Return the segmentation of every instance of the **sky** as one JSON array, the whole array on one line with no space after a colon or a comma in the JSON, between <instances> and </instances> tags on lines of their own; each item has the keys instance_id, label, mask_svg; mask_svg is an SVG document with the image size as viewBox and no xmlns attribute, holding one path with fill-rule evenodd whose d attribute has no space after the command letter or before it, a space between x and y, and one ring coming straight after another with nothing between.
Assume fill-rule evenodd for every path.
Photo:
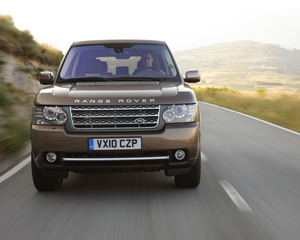
<instances>
[{"instance_id":1,"label":"sky","mask_svg":"<svg viewBox=\"0 0 300 240\"><path fill-rule=\"evenodd\" d=\"M198 0L182 0L178 1L160 0L143 1L139 0L102 0L98 1L84 0L80 1L60 0L45 1L35 0L1 0L0 15L11 15L17 28L21 30L29 30L38 42L52 45L65 53L73 42L85 40L108 39L146 39L166 41L172 51L182 50L206 46L218 43L247 40L264 43L270 43L300 50L300 1L290 0L281 1L277 0L253 0L249 1L233 0L212 0L208 1Z\"/></svg>"}]
</instances>

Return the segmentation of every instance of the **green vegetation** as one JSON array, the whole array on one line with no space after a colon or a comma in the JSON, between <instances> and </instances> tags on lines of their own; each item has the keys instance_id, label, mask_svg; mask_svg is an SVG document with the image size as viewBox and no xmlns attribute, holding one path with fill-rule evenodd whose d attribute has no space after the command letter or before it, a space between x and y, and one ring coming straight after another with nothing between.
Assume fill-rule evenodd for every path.
<instances>
[{"instance_id":1,"label":"green vegetation","mask_svg":"<svg viewBox=\"0 0 300 240\"><path fill-rule=\"evenodd\" d=\"M300 99L298 95L294 94L286 94L270 97L269 98L264 90L258 90L254 96L245 95L237 91L230 90L225 87L220 88L210 87L203 88L197 87L193 87L198 100L201 101L210 103L230 109L250 115L267 121L296 131L300 132L300 113L299 109L300 103Z\"/></svg>"},{"instance_id":2,"label":"green vegetation","mask_svg":"<svg viewBox=\"0 0 300 240\"><path fill-rule=\"evenodd\" d=\"M29 140L30 136L30 128L31 108L34 97L34 94L25 92L25 89L21 90L16 88L11 84L4 81L4 77L1 74L1 67L7 64L5 60L0 58L0 159L21 150ZM26 30L22 32L15 27L12 17L8 15L0 15L0 50L6 52L24 60L25 63L28 60L33 60L45 65L56 67L58 66L63 57L62 52L47 44L41 44L36 42L30 32ZM20 70L26 73L29 73L38 79L39 72L45 69L41 67L20 68Z\"/></svg>"},{"instance_id":3,"label":"green vegetation","mask_svg":"<svg viewBox=\"0 0 300 240\"><path fill-rule=\"evenodd\" d=\"M13 99L9 94L10 93L6 91L8 87L8 84L6 84L1 81L0 90L0 104L1 108L6 108L12 106L14 104L14 100Z\"/></svg>"},{"instance_id":4,"label":"green vegetation","mask_svg":"<svg viewBox=\"0 0 300 240\"><path fill-rule=\"evenodd\" d=\"M29 140L30 136L30 132L29 125L30 127L31 109L31 104L33 100L33 95L25 92L21 90L15 89L11 84L3 82L1 78L0 80L0 141L0 159L6 156L11 154L16 153L22 149Z\"/></svg>"},{"instance_id":5,"label":"green vegetation","mask_svg":"<svg viewBox=\"0 0 300 240\"><path fill-rule=\"evenodd\" d=\"M14 22L11 16L7 15L0 15L0 50L10 53L22 58L32 59L40 62L41 63L54 66L58 66L60 62L63 57L63 53L62 52L47 44L40 44L36 42L31 34L28 30L21 31L15 27Z\"/></svg>"},{"instance_id":6,"label":"green vegetation","mask_svg":"<svg viewBox=\"0 0 300 240\"><path fill-rule=\"evenodd\" d=\"M3 126L5 130L5 131L0 133L0 156L3 157L16 153L23 149L28 141L29 141L30 134L30 130L28 126L30 125L30 121L27 120L29 119L21 119L21 121L19 120L15 120L8 122Z\"/></svg>"}]
</instances>

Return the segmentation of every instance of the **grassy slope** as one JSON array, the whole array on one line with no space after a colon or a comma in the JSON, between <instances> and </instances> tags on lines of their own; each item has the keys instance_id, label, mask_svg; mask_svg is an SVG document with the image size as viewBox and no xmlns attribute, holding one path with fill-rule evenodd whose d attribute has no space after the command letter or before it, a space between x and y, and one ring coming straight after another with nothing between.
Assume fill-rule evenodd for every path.
<instances>
[{"instance_id":1,"label":"grassy slope","mask_svg":"<svg viewBox=\"0 0 300 240\"><path fill-rule=\"evenodd\" d=\"M193 87L198 100L201 101L210 103L227 108L250 115L273 123L296 131L300 132L300 113L299 109L300 103L300 98L295 94L284 94L279 96L273 97L267 97L264 91L257 91L255 96L244 95L239 92L230 90L226 87L220 88L209 87L205 88Z\"/></svg>"},{"instance_id":2,"label":"grassy slope","mask_svg":"<svg viewBox=\"0 0 300 240\"><path fill-rule=\"evenodd\" d=\"M41 44L36 42L31 34L28 30L21 31L15 27L14 22L11 16L7 15L0 15L0 49L6 52L25 59L30 59L35 60L41 63L53 66L58 66L63 56L62 52L47 44Z\"/></svg>"}]
</instances>

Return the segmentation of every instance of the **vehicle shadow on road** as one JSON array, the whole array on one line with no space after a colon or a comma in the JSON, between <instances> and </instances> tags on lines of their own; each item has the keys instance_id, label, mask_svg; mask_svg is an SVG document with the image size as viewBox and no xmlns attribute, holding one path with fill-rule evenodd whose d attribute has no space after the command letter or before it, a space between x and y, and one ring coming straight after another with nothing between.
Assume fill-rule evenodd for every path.
<instances>
[{"instance_id":1,"label":"vehicle shadow on road","mask_svg":"<svg viewBox=\"0 0 300 240\"><path fill-rule=\"evenodd\" d=\"M194 190L194 188L190 189L178 188L175 186L174 177L166 177L163 171L158 172L128 173L102 173L80 174L70 173L69 178L64 180L62 188L57 191L47 192L38 192L39 196L45 195L62 199L67 199L73 203L72 199L76 199L76 201L87 201L97 199L100 201L110 201L114 202L119 201L126 201L130 202L134 199L139 199L142 201L146 199L152 198L182 198L185 194L185 197L190 194L195 196L199 194L200 186Z\"/></svg>"},{"instance_id":2,"label":"vehicle shadow on road","mask_svg":"<svg viewBox=\"0 0 300 240\"><path fill-rule=\"evenodd\" d=\"M138 191L140 194L144 191L155 190L160 191L158 190L171 191L176 189L174 181L174 177L166 177L163 171L158 172L142 172L130 173L100 173L82 174L78 174L70 173L69 178L65 181L61 190L62 191L72 193L70 192L75 192L79 193L83 191L88 192L95 192L99 191L108 193L109 192L127 192Z\"/></svg>"}]
</instances>

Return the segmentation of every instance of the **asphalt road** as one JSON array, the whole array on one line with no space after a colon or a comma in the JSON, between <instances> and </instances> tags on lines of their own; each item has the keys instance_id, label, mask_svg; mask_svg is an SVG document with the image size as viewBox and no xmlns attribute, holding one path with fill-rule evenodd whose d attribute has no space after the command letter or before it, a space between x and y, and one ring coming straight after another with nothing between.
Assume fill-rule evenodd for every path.
<instances>
[{"instance_id":1,"label":"asphalt road","mask_svg":"<svg viewBox=\"0 0 300 240\"><path fill-rule=\"evenodd\" d=\"M130 239L161 240L165 239L180 240L192 239L211 240L217 239L226 240L249 239L258 240L262 239L279 240L300 239L300 135L264 123L239 114L201 103L202 115L202 175L200 187L193 189L175 189L173 178L165 177L163 172L149 173L101 174L71 174L58 192L39 192L35 190L31 178L30 163L26 165L8 179L0 181L0 240L37 239Z\"/></svg>"}]
</instances>

